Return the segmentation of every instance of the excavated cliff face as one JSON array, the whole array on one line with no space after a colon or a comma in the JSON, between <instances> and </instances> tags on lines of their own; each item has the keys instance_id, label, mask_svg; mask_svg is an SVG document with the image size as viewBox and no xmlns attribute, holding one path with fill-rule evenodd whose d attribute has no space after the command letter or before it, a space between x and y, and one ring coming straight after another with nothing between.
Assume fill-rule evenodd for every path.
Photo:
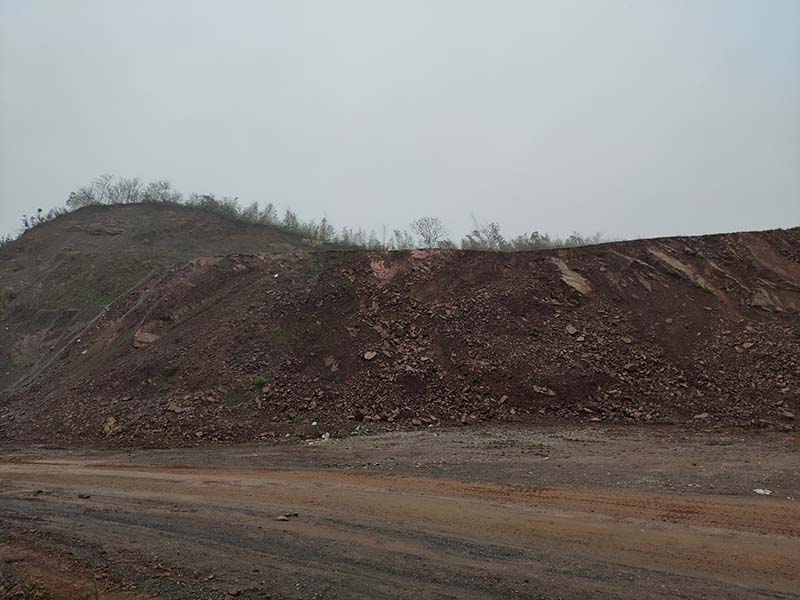
<instances>
[{"instance_id":1,"label":"excavated cliff face","mask_svg":"<svg viewBox=\"0 0 800 600\"><path fill-rule=\"evenodd\" d=\"M367 423L384 426L477 423L490 420L530 422L677 423L710 426L742 425L793 428L800 401L800 229L765 232L635 241L564 250L507 254L440 250L384 253L353 252L241 255L198 259L155 276L105 310L34 383L3 400L0 430L3 439L158 444L347 432Z\"/></svg>"}]
</instances>

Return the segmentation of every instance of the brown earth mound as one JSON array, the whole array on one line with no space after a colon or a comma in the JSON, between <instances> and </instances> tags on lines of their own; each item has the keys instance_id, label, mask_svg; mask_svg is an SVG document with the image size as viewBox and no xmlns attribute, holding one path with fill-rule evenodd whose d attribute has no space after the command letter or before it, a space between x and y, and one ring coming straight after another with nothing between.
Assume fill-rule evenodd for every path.
<instances>
[{"instance_id":1,"label":"brown earth mound","mask_svg":"<svg viewBox=\"0 0 800 600\"><path fill-rule=\"evenodd\" d=\"M0 390L20 385L50 362L66 344L109 304L154 271L205 255L238 252L286 251L309 246L298 237L269 226L241 223L198 208L152 204L132 204L112 206L91 206L69 213L29 230L18 240L0 249L0 313Z\"/></svg>"},{"instance_id":2,"label":"brown earth mound","mask_svg":"<svg viewBox=\"0 0 800 600\"><path fill-rule=\"evenodd\" d=\"M129 444L183 444L201 440L236 440L349 432L368 423L394 427L497 420L538 422L563 420L792 427L800 399L800 228L767 232L635 241L566 250L507 254L440 250L389 253L343 252L243 255L199 259L153 277L106 309L32 385L5 398L0 421L0 439Z\"/></svg>"}]
</instances>

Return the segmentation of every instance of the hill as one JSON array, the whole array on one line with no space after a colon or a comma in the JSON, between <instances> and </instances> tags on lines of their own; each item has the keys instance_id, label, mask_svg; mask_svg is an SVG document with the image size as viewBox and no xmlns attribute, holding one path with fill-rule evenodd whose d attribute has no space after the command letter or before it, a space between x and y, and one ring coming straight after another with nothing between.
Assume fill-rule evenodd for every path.
<instances>
[{"instance_id":1,"label":"hill","mask_svg":"<svg viewBox=\"0 0 800 600\"><path fill-rule=\"evenodd\" d=\"M155 204L131 204L108 206L89 206L66 214L26 231L20 239L0 248L0 290L4 290L4 304L0 309L0 390L24 381L54 357L62 347L109 303L134 286L153 271L204 255L237 252L261 252L288 251L309 246L302 239L270 226L248 224L228 219L203 209Z\"/></svg>"},{"instance_id":2,"label":"hill","mask_svg":"<svg viewBox=\"0 0 800 600\"><path fill-rule=\"evenodd\" d=\"M267 253L200 258L152 276L111 304L31 385L6 397L0 428L1 439L128 444L186 444L198 441L317 436L363 428L365 424L422 426L440 423L470 424L482 421L640 423L792 427L800 396L800 228L788 230L633 241L551 251L500 253L458 251Z\"/></svg>"}]
</instances>

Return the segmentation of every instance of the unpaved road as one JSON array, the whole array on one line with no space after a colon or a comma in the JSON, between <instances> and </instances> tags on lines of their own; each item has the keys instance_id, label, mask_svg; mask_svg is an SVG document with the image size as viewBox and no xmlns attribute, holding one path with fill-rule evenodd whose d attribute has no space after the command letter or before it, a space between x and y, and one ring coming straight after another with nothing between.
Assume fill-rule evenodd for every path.
<instances>
[{"instance_id":1,"label":"unpaved road","mask_svg":"<svg viewBox=\"0 0 800 600\"><path fill-rule=\"evenodd\" d=\"M800 443L796 434L753 432L683 432L667 429L570 430L466 429L395 433L299 445L229 447L127 452L8 449L0 462L0 559L4 559L0 582L6 597L70 599L338 598L800 598ZM769 497L752 493L756 487L773 490Z\"/></svg>"}]
</instances>

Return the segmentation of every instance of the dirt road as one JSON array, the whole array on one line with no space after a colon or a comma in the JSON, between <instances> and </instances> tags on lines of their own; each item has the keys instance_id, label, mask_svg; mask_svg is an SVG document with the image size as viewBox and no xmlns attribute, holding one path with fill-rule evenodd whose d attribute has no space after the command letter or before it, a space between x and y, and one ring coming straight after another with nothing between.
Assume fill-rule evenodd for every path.
<instances>
[{"instance_id":1,"label":"dirt road","mask_svg":"<svg viewBox=\"0 0 800 600\"><path fill-rule=\"evenodd\" d=\"M681 433L669 430L460 430L388 434L299 445L231 447L124 453L28 450L7 451L0 463L0 558L4 559L1 584L9 598L42 592L53 598L423 598L800 598L800 469L798 437L769 433ZM764 488L773 493L763 497L752 490Z\"/></svg>"}]
</instances>

